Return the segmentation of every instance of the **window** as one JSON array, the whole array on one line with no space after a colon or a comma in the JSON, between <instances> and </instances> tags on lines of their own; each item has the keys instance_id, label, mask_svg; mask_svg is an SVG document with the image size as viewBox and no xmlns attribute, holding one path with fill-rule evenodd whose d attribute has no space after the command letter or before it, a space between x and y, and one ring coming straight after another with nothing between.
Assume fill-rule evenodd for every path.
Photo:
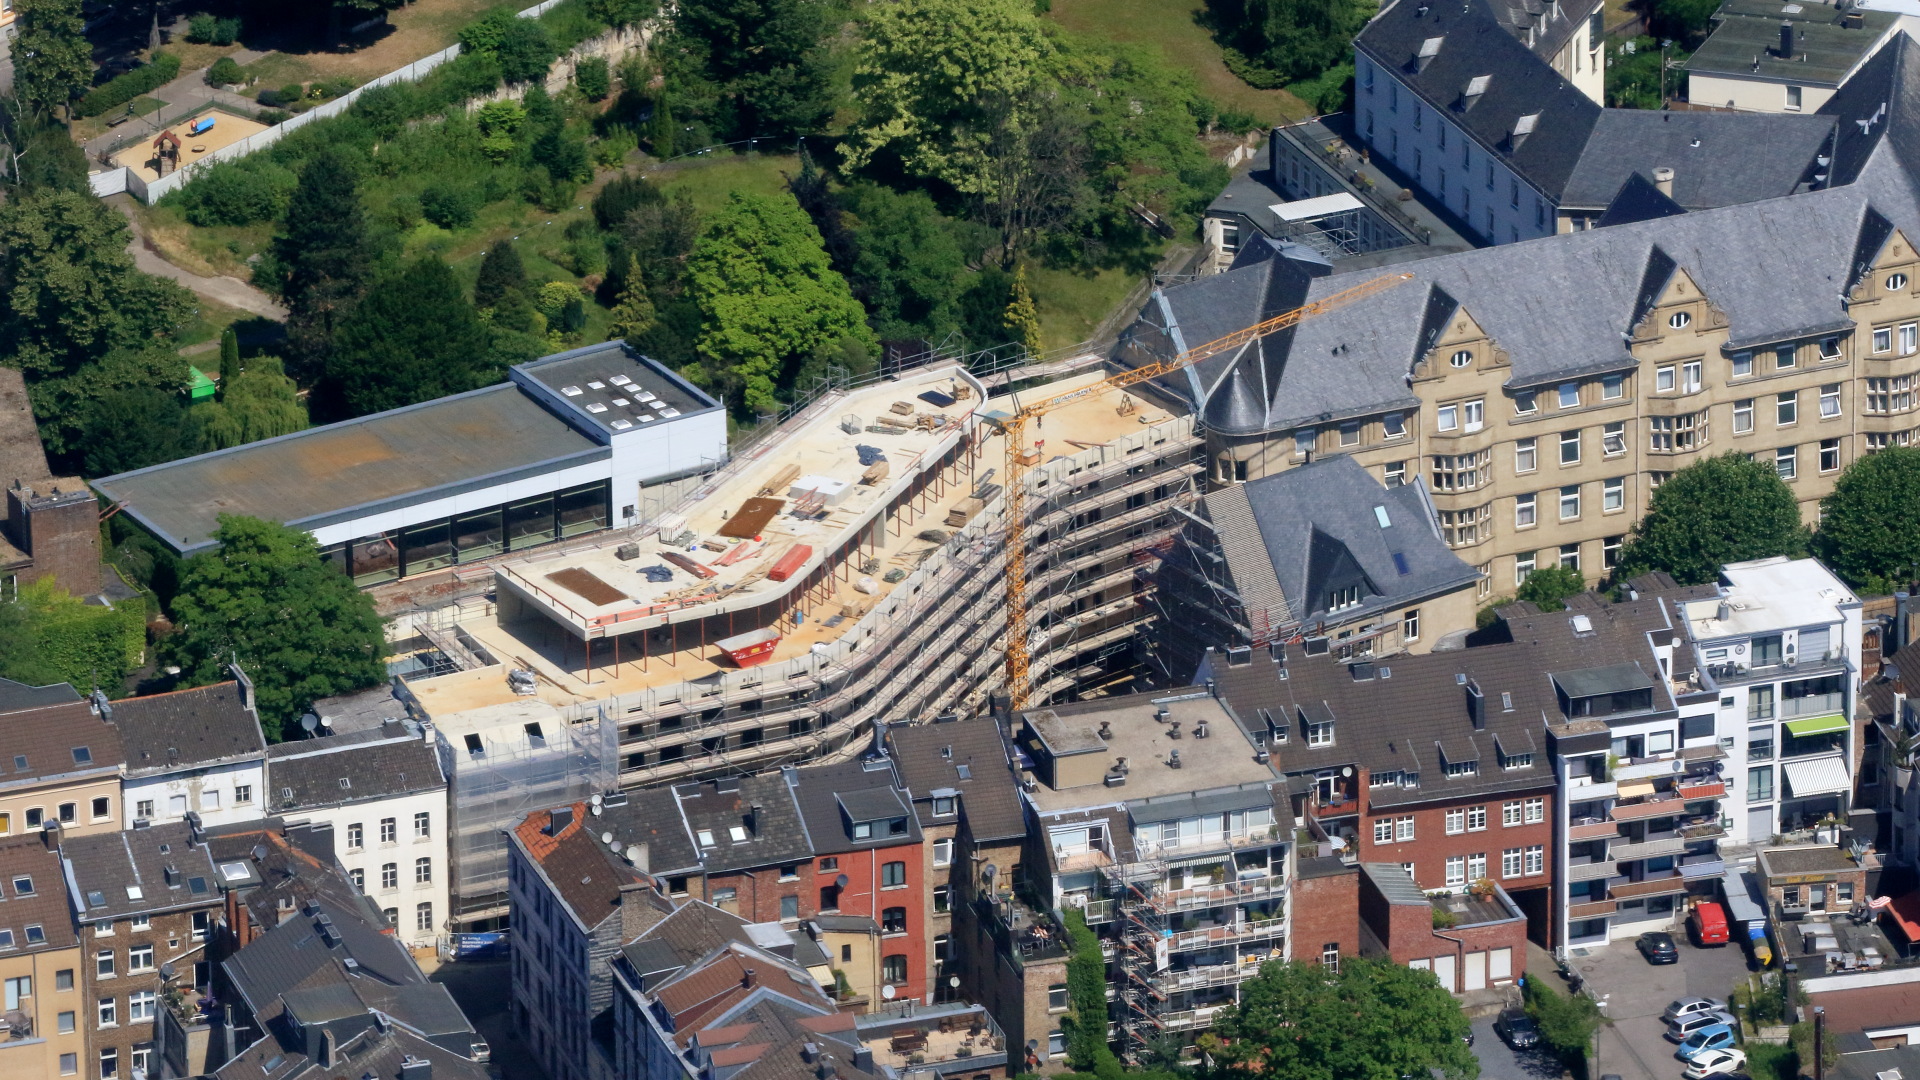
<instances>
[{"instance_id":1,"label":"window","mask_svg":"<svg viewBox=\"0 0 1920 1080\"><path fill-rule=\"evenodd\" d=\"M1519 439L1515 444L1515 472L1524 473L1534 471L1537 467L1537 440L1533 438Z\"/></svg>"},{"instance_id":2,"label":"window","mask_svg":"<svg viewBox=\"0 0 1920 1080\"><path fill-rule=\"evenodd\" d=\"M1530 845L1525 850L1525 860L1524 873L1529 876L1536 875L1544 873L1544 845Z\"/></svg>"},{"instance_id":3,"label":"window","mask_svg":"<svg viewBox=\"0 0 1920 1080\"><path fill-rule=\"evenodd\" d=\"M1840 388L1839 384L1826 384L1820 388L1818 401L1819 415L1823 420L1841 416Z\"/></svg>"},{"instance_id":4,"label":"window","mask_svg":"<svg viewBox=\"0 0 1920 1080\"><path fill-rule=\"evenodd\" d=\"M1536 567L1536 552L1522 552L1515 555L1515 585L1517 586L1524 583L1527 577L1533 573Z\"/></svg>"},{"instance_id":5,"label":"window","mask_svg":"<svg viewBox=\"0 0 1920 1080\"><path fill-rule=\"evenodd\" d=\"M1906 288L1909 278L1905 273L1896 272L1888 275L1885 281L1885 286L1888 291L1898 291Z\"/></svg>"},{"instance_id":6,"label":"window","mask_svg":"<svg viewBox=\"0 0 1920 1080\"><path fill-rule=\"evenodd\" d=\"M131 1052L130 1068L143 1075L148 1074L152 1050L152 1043L135 1045Z\"/></svg>"},{"instance_id":7,"label":"window","mask_svg":"<svg viewBox=\"0 0 1920 1080\"><path fill-rule=\"evenodd\" d=\"M1624 429L1624 422L1615 422L1604 425L1602 441L1604 456L1612 457L1624 453L1626 448Z\"/></svg>"},{"instance_id":8,"label":"window","mask_svg":"<svg viewBox=\"0 0 1920 1080\"><path fill-rule=\"evenodd\" d=\"M382 915L387 925L397 927L399 915L399 909L396 907L383 908Z\"/></svg>"},{"instance_id":9,"label":"window","mask_svg":"<svg viewBox=\"0 0 1920 1080\"><path fill-rule=\"evenodd\" d=\"M1466 401L1462 406L1462 413L1464 430L1468 432L1479 431L1484 425L1485 413L1483 400Z\"/></svg>"},{"instance_id":10,"label":"window","mask_svg":"<svg viewBox=\"0 0 1920 1080\"><path fill-rule=\"evenodd\" d=\"M247 805L253 803L252 785L243 784L236 785L234 800L237 805Z\"/></svg>"},{"instance_id":11,"label":"window","mask_svg":"<svg viewBox=\"0 0 1920 1080\"><path fill-rule=\"evenodd\" d=\"M1563 521L1577 519L1580 515L1580 485L1561 487L1559 497L1559 518Z\"/></svg>"},{"instance_id":12,"label":"window","mask_svg":"<svg viewBox=\"0 0 1920 1080\"><path fill-rule=\"evenodd\" d=\"M1623 397L1625 392L1625 378L1621 375L1608 375L1601 378L1601 396L1603 400L1617 400Z\"/></svg>"},{"instance_id":13,"label":"window","mask_svg":"<svg viewBox=\"0 0 1920 1080\"><path fill-rule=\"evenodd\" d=\"M74 1034L77 1026L77 1012L70 1010L57 1013L57 1033L62 1034Z\"/></svg>"},{"instance_id":14,"label":"window","mask_svg":"<svg viewBox=\"0 0 1920 1080\"><path fill-rule=\"evenodd\" d=\"M933 910L937 913L943 913L950 910L950 886L944 884L933 887Z\"/></svg>"},{"instance_id":15,"label":"window","mask_svg":"<svg viewBox=\"0 0 1920 1080\"><path fill-rule=\"evenodd\" d=\"M359 823L350 823L346 828L347 844L348 850L361 850L364 846L364 832L363 825Z\"/></svg>"},{"instance_id":16,"label":"window","mask_svg":"<svg viewBox=\"0 0 1920 1080\"><path fill-rule=\"evenodd\" d=\"M1560 444L1560 463L1565 465L1578 463L1581 459L1580 434L1578 430L1561 433L1559 438Z\"/></svg>"},{"instance_id":17,"label":"window","mask_svg":"<svg viewBox=\"0 0 1920 1080\"><path fill-rule=\"evenodd\" d=\"M1319 747L1330 746L1334 744L1334 726L1332 722L1309 722L1306 726L1306 736L1308 747Z\"/></svg>"},{"instance_id":18,"label":"window","mask_svg":"<svg viewBox=\"0 0 1920 1080\"><path fill-rule=\"evenodd\" d=\"M1776 362L1776 370L1785 370L1792 369L1796 362L1796 348L1791 345L1782 345L1775 348Z\"/></svg>"},{"instance_id":19,"label":"window","mask_svg":"<svg viewBox=\"0 0 1920 1080\"><path fill-rule=\"evenodd\" d=\"M1837 471L1840 467L1840 445L1838 439L1825 439L1819 445L1819 472L1826 473Z\"/></svg>"},{"instance_id":20,"label":"window","mask_svg":"<svg viewBox=\"0 0 1920 1080\"><path fill-rule=\"evenodd\" d=\"M1420 636L1420 613L1418 609L1410 609L1402 615L1402 643L1417 641Z\"/></svg>"},{"instance_id":21,"label":"window","mask_svg":"<svg viewBox=\"0 0 1920 1080\"><path fill-rule=\"evenodd\" d=\"M1502 803L1502 827L1512 827L1522 824L1522 804L1518 801L1510 801Z\"/></svg>"},{"instance_id":22,"label":"window","mask_svg":"<svg viewBox=\"0 0 1920 1080\"><path fill-rule=\"evenodd\" d=\"M386 890L398 889L398 868L397 863L386 863L382 868L381 874L382 878L382 888Z\"/></svg>"},{"instance_id":23,"label":"window","mask_svg":"<svg viewBox=\"0 0 1920 1080\"><path fill-rule=\"evenodd\" d=\"M361 868L354 868L349 871L350 879L355 890L364 894L365 888L365 871Z\"/></svg>"},{"instance_id":24,"label":"window","mask_svg":"<svg viewBox=\"0 0 1920 1080\"><path fill-rule=\"evenodd\" d=\"M1580 385L1576 382L1561 383L1557 388L1557 406L1562 409L1570 409L1580 407Z\"/></svg>"},{"instance_id":25,"label":"window","mask_svg":"<svg viewBox=\"0 0 1920 1080\"><path fill-rule=\"evenodd\" d=\"M1322 965L1332 972L1338 972L1340 960L1340 947L1338 942L1325 943L1322 948L1321 959Z\"/></svg>"},{"instance_id":26,"label":"window","mask_svg":"<svg viewBox=\"0 0 1920 1080\"><path fill-rule=\"evenodd\" d=\"M1691 324L1691 314L1685 311L1679 311L1671 315L1667 321L1668 326L1673 329L1682 329Z\"/></svg>"},{"instance_id":27,"label":"window","mask_svg":"<svg viewBox=\"0 0 1920 1080\"><path fill-rule=\"evenodd\" d=\"M1455 855L1446 857L1445 868L1445 884L1449 887L1459 887L1467 884L1466 861L1464 856Z\"/></svg>"},{"instance_id":28,"label":"window","mask_svg":"<svg viewBox=\"0 0 1920 1080\"><path fill-rule=\"evenodd\" d=\"M1558 561L1561 567L1578 571L1580 567L1580 552L1578 543L1560 545Z\"/></svg>"},{"instance_id":29,"label":"window","mask_svg":"<svg viewBox=\"0 0 1920 1080\"><path fill-rule=\"evenodd\" d=\"M1406 431L1404 414L1399 412L1392 412L1384 415L1382 419L1383 438L1390 440L1405 437Z\"/></svg>"},{"instance_id":30,"label":"window","mask_svg":"<svg viewBox=\"0 0 1920 1080\"><path fill-rule=\"evenodd\" d=\"M1731 378L1740 378L1750 376L1753 370L1753 355L1751 351L1742 351L1734 354L1731 360Z\"/></svg>"},{"instance_id":31,"label":"window","mask_svg":"<svg viewBox=\"0 0 1920 1080\"><path fill-rule=\"evenodd\" d=\"M1538 408L1536 391L1516 391L1514 395L1514 413L1518 416L1530 415L1536 412Z\"/></svg>"},{"instance_id":32,"label":"window","mask_svg":"<svg viewBox=\"0 0 1920 1080\"><path fill-rule=\"evenodd\" d=\"M1609 512L1618 511L1624 508L1624 478L1615 477L1603 480L1603 512Z\"/></svg>"},{"instance_id":33,"label":"window","mask_svg":"<svg viewBox=\"0 0 1920 1080\"><path fill-rule=\"evenodd\" d=\"M1778 474L1783 481L1791 481L1797 478L1797 447L1782 447L1775 450L1775 463Z\"/></svg>"},{"instance_id":34,"label":"window","mask_svg":"<svg viewBox=\"0 0 1920 1080\"><path fill-rule=\"evenodd\" d=\"M1310 455L1315 446L1316 436L1314 429L1297 430L1294 437L1295 447L1294 452L1295 456L1304 458Z\"/></svg>"},{"instance_id":35,"label":"window","mask_svg":"<svg viewBox=\"0 0 1920 1080\"><path fill-rule=\"evenodd\" d=\"M414 836L419 839L431 838L431 813L422 811L414 814Z\"/></svg>"},{"instance_id":36,"label":"window","mask_svg":"<svg viewBox=\"0 0 1920 1080\"><path fill-rule=\"evenodd\" d=\"M1459 425L1458 416L1458 406L1450 404L1441 406L1437 409L1436 422L1436 431L1445 432L1457 430Z\"/></svg>"},{"instance_id":37,"label":"window","mask_svg":"<svg viewBox=\"0 0 1920 1080\"><path fill-rule=\"evenodd\" d=\"M1466 832L1466 814L1465 809L1447 809L1445 817L1445 832L1449 835L1456 835Z\"/></svg>"},{"instance_id":38,"label":"window","mask_svg":"<svg viewBox=\"0 0 1920 1080\"><path fill-rule=\"evenodd\" d=\"M1619 555L1624 542L1624 536L1618 535L1603 538L1603 569L1612 570L1618 566Z\"/></svg>"},{"instance_id":39,"label":"window","mask_svg":"<svg viewBox=\"0 0 1920 1080\"><path fill-rule=\"evenodd\" d=\"M1874 414L1887 414L1908 412L1914 408L1913 375L1867 379L1866 412Z\"/></svg>"},{"instance_id":40,"label":"window","mask_svg":"<svg viewBox=\"0 0 1920 1080\"><path fill-rule=\"evenodd\" d=\"M932 813L939 817L952 816L956 811L957 801L955 796L939 796L932 799Z\"/></svg>"},{"instance_id":41,"label":"window","mask_svg":"<svg viewBox=\"0 0 1920 1080\"><path fill-rule=\"evenodd\" d=\"M99 1056L100 1077L104 1080L109 1080L118 1076L118 1048L108 1048L100 1051Z\"/></svg>"},{"instance_id":42,"label":"window","mask_svg":"<svg viewBox=\"0 0 1920 1080\"><path fill-rule=\"evenodd\" d=\"M883 864L881 882L883 888L904 887L906 883L906 863L896 861Z\"/></svg>"},{"instance_id":43,"label":"window","mask_svg":"<svg viewBox=\"0 0 1920 1080\"><path fill-rule=\"evenodd\" d=\"M873 822L855 822L852 827L852 834L854 839L859 840L871 839L873 835Z\"/></svg>"},{"instance_id":44,"label":"window","mask_svg":"<svg viewBox=\"0 0 1920 1080\"><path fill-rule=\"evenodd\" d=\"M128 952L128 972L144 972L154 968L154 946L150 943L130 945Z\"/></svg>"},{"instance_id":45,"label":"window","mask_svg":"<svg viewBox=\"0 0 1920 1080\"><path fill-rule=\"evenodd\" d=\"M1486 830L1488 817L1486 805L1467 808L1466 815L1467 828L1469 832Z\"/></svg>"},{"instance_id":46,"label":"window","mask_svg":"<svg viewBox=\"0 0 1920 1080\"><path fill-rule=\"evenodd\" d=\"M1778 426L1789 426L1797 423L1797 392L1781 392L1776 398L1776 421Z\"/></svg>"},{"instance_id":47,"label":"window","mask_svg":"<svg viewBox=\"0 0 1920 1080\"><path fill-rule=\"evenodd\" d=\"M1328 612L1334 612L1359 605L1362 600L1361 591L1359 585L1347 585L1330 590L1328 595L1327 608Z\"/></svg>"},{"instance_id":48,"label":"window","mask_svg":"<svg viewBox=\"0 0 1920 1080\"><path fill-rule=\"evenodd\" d=\"M1696 449L1705 442L1705 426L1703 413L1673 416L1649 416L1650 447L1653 452L1660 453L1687 452Z\"/></svg>"},{"instance_id":49,"label":"window","mask_svg":"<svg viewBox=\"0 0 1920 1080\"><path fill-rule=\"evenodd\" d=\"M77 803L69 802L60 804L58 808L58 820L63 823L71 823L77 821Z\"/></svg>"},{"instance_id":50,"label":"window","mask_svg":"<svg viewBox=\"0 0 1920 1080\"><path fill-rule=\"evenodd\" d=\"M1048 1012L1063 1012L1069 1007L1068 988L1065 983L1060 984L1053 984L1048 987Z\"/></svg>"},{"instance_id":51,"label":"window","mask_svg":"<svg viewBox=\"0 0 1920 1080\"><path fill-rule=\"evenodd\" d=\"M1411 815L1405 815L1395 819L1396 839L1401 842L1412 841L1415 837L1415 818Z\"/></svg>"},{"instance_id":52,"label":"window","mask_svg":"<svg viewBox=\"0 0 1920 1080\"><path fill-rule=\"evenodd\" d=\"M1478 881L1487 877L1487 857L1485 853L1473 853L1468 856L1468 866L1467 871L1471 880Z\"/></svg>"},{"instance_id":53,"label":"window","mask_svg":"<svg viewBox=\"0 0 1920 1080\"><path fill-rule=\"evenodd\" d=\"M432 861L430 857L422 857L415 860L415 884L428 884L432 882Z\"/></svg>"},{"instance_id":54,"label":"window","mask_svg":"<svg viewBox=\"0 0 1920 1080\"><path fill-rule=\"evenodd\" d=\"M434 927L433 906L431 902L416 903L416 930L423 932L433 931Z\"/></svg>"},{"instance_id":55,"label":"window","mask_svg":"<svg viewBox=\"0 0 1920 1080\"><path fill-rule=\"evenodd\" d=\"M835 871L839 870L837 857L826 857L819 861L818 868L820 872L826 872Z\"/></svg>"},{"instance_id":56,"label":"window","mask_svg":"<svg viewBox=\"0 0 1920 1080\"><path fill-rule=\"evenodd\" d=\"M1788 84L1785 88L1785 110L1790 111L1800 111L1802 107L1802 87Z\"/></svg>"},{"instance_id":57,"label":"window","mask_svg":"<svg viewBox=\"0 0 1920 1080\"><path fill-rule=\"evenodd\" d=\"M1520 495L1515 497L1515 528L1527 528L1536 524L1536 496L1533 492Z\"/></svg>"},{"instance_id":58,"label":"window","mask_svg":"<svg viewBox=\"0 0 1920 1080\"><path fill-rule=\"evenodd\" d=\"M113 949L103 949L96 952L96 977L104 979L115 977L115 955Z\"/></svg>"},{"instance_id":59,"label":"window","mask_svg":"<svg viewBox=\"0 0 1920 1080\"><path fill-rule=\"evenodd\" d=\"M1906 323L1899 326L1900 355L1910 355L1920 348L1920 324Z\"/></svg>"},{"instance_id":60,"label":"window","mask_svg":"<svg viewBox=\"0 0 1920 1080\"><path fill-rule=\"evenodd\" d=\"M1893 332L1891 327L1883 327L1872 330L1872 353L1882 353L1891 351L1892 345L1892 336Z\"/></svg>"},{"instance_id":61,"label":"window","mask_svg":"<svg viewBox=\"0 0 1920 1080\"><path fill-rule=\"evenodd\" d=\"M397 822L395 818L383 818L380 824L380 843L385 844L391 844L397 841Z\"/></svg>"},{"instance_id":62,"label":"window","mask_svg":"<svg viewBox=\"0 0 1920 1080\"><path fill-rule=\"evenodd\" d=\"M112 813L111 798L103 796L92 799L91 804L91 811L92 819L96 821L110 817Z\"/></svg>"},{"instance_id":63,"label":"window","mask_svg":"<svg viewBox=\"0 0 1920 1080\"><path fill-rule=\"evenodd\" d=\"M1672 365L1659 367L1656 372L1656 392L1670 392L1674 390L1676 385L1676 370Z\"/></svg>"},{"instance_id":64,"label":"window","mask_svg":"<svg viewBox=\"0 0 1920 1080\"><path fill-rule=\"evenodd\" d=\"M77 1053L61 1053L59 1060L60 1075L77 1075Z\"/></svg>"},{"instance_id":65,"label":"window","mask_svg":"<svg viewBox=\"0 0 1920 1080\"><path fill-rule=\"evenodd\" d=\"M885 984L896 985L905 983L908 978L908 964L907 957L902 954L892 954L883 958L882 965L882 979Z\"/></svg>"},{"instance_id":66,"label":"window","mask_svg":"<svg viewBox=\"0 0 1920 1080\"><path fill-rule=\"evenodd\" d=\"M97 1005L97 1027L112 1027L117 1026L117 1007L115 999L111 997L99 999Z\"/></svg>"},{"instance_id":67,"label":"window","mask_svg":"<svg viewBox=\"0 0 1920 1080\"><path fill-rule=\"evenodd\" d=\"M135 1023L153 1020L156 997L154 991L137 991L130 994L128 1000L128 1023Z\"/></svg>"},{"instance_id":68,"label":"window","mask_svg":"<svg viewBox=\"0 0 1920 1080\"><path fill-rule=\"evenodd\" d=\"M1733 431L1737 434L1751 433L1754 429L1754 399L1741 399L1735 401L1733 409Z\"/></svg>"},{"instance_id":69,"label":"window","mask_svg":"<svg viewBox=\"0 0 1920 1080\"><path fill-rule=\"evenodd\" d=\"M1403 461L1388 462L1383 468L1383 479L1384 485L1390 488L1404 486L1406 479L1406 469L1407 463Z\"/></svg>"},{"instance_id":70,"label":"window","mask_svg":"<svg viewBox=\"0 0 1920 1080\"><path fill-rule=\"evenodd\" d=\"M1524 799L1524 817L1527 824L1544 823L1544 796Z\"/></svg>"},{"instance_id":71,"label":"window","mask_svg":"<svg viewBox=\"0 0 1920 1080\"><path fill-rule=\"evenodd\" d=\"M210 789L204 789L200 796L200 809L205 810L216 810L220 808L221 795L218 790Z\"/></svg>"},{"instance_id":72,"label":"window","mask_svg":"<svg viewBox=\"0 0 1920 1080\"><path fill-rule=\"evenodd\" d=\"M1681 389L1683 393L1696 393L1702 388L1702 363L1698 361L1687 361L1681 365Z\"/></svg>"},{"instance_id":73,"label":"window","mask_svg":"<svg viewBox=\"0 0 1920 1080\"><path fill-rule=\"evenodd\" d=\"M932 847L933 855L933 865L937 867L950 866L953 860L954 840L950 837L944 837L934 840Z\"/></svg>"},{"instance_id":74,"label":"window","mask_svg":"<svg viewBox=\"0 0 1920 1080\"><path fill-rule=\"evenodd\" d=\"M1450 365L1455 368L1467 368L1472 362L1472 354L1470 350L1462 349L1454 352L1450 358Z\"/></svg>"},{"instance_id":75,"label":"window","mask_svg":"<svg viewBox=\"0 0 1920 1080\"><path fill-rule=\"evenodd\" d=\"M1767 801L1773 799L1773 779L1774 771L1772 765L1748 769L1747 799L1749 803Z\"/></svg>"},{"instance_id":76,"label":"window","mask_svg":"<svg viewBox=\"0 0 1920 1080\"><path fill-rule=\"evenodd\" d=\"M74 969L58 969L55 976L56 981L55 986L57 992L71 992L74 988Z\"/></svg>"},{"instance_id":77,"label":"window","mask_svg":"<svg viewBox=\"0 0 1920 1080\"><path fill-rule=\"evenodd\" d=\"M902 907L890 907L883 911L881 919L881 928L883 933L892 934L906 933L907 928L906 909Z\"/></svg>"},{"instance_id":78,"label":"window","mask_svg":"<svg viewBox=\"0 0 1920 1080\"><path fill-rule=\"evenodd\" d=\"M185 794L169 796L169 816L174 817L183 817L187 810L187 802Z\"/></svg>"},{"instance_id":79,"label":"window","mask_svg":"<svg viewBox=\"0 0 1920 1080\"><path fill-rule=\"evenodd\" d=\"M1384 844L1393 842L1393 822L1386 818L1373 823L1374 840L1375 844Z\"/></svg>"},{"instance_id":80,"label":"window","mask_svg":"<svg viewBox=\"0 0 1920 1080\"><path fill-rule=\"evenodd\" d=\"M1501 873L1503 878L1513 878L1521 876L1522 870L1522 849L1517 847L1503 850L1501 858Z\"/></svg>"},{"instance_id":81,"label":"window","mask_svg":"<svg viewBox=\"0 0 1920 1080\"><path fill-rule=\"evenodd\" d=\"M1437 455L1432 458L1432 486L1435 491L1444 492L1473 490L1491 478L1490 471L1484 468L1487 458L1485 450L1470 453L1454 455Z\"/></svg>"}]
</instances>

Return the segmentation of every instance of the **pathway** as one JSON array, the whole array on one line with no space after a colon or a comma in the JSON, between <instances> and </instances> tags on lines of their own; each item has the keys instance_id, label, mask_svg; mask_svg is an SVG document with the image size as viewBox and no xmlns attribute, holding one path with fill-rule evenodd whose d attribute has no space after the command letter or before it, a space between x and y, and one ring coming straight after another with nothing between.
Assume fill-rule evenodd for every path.
<instances>
[{"instance_id":1,"label":"pathway","mask_svg":"<svg viewBox=\"0 0 1920 1080\"><path fill-rule=\"evenodd\" d=\"M133 236L128 248L138 270L177 281L198 295L266 319L283 322L287 316L287 310L269 295L251 285L232 277L198 275L170 263L149 248L137 218L132 209L130 195L116 195L105 200L127 217Z\"/></svg>"}]
</instances>

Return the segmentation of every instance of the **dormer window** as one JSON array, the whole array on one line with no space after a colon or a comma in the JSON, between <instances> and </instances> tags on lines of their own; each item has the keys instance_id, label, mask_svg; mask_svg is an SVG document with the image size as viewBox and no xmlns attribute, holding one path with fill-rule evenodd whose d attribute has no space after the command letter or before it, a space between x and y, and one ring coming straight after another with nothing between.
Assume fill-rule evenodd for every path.
<instances>
[{"instance_id":1,"label":"dormer window","mask_svg":"<svg viewBox=\"0 0 1920 1080\"><path fill-rule=\"evenodd\" d=\"M1334 745L1335 741L1334 725L1333 721L1317 722L1310 722L1305 725L1307 746L1312 747L1326 747Z\"/></svg>"},{"instance_id":2,"label":"dormer window","mask_svg":"<svg viewBox=\"0 0 1920 1080\"><path fill-rule=\"evenodd\" d=\"M1327 611L1331 613L1358 606L1362 601L1361 588L1356 584L1336 588L1329 591L1327 603Z\"/></svg>"},{"instance_id":3,"label":"dormer window","mask_svg":"<svg viewBox=\"0 0 1920 1080\"><path fill-rule=\"evenodd\" d=\"M1475 76L1469 81L1463 94L1470 102L1484 94L1489 87L1491 79L1490 75Z\"/></svg>"},{"instance_id":4,"label":"dormer window","mask_svg":"<svg viewBox=\"0 0 1920 1080\"><path fill-rule=\"evenodd\" d=\"M852 830L852 837L857 840L864 840L873 838L873 822L863 821L853 823Z\"/></svg>"},{"instance_id":5,"label":"dormer window","mask_svg":"<svg viewBox=\"0 0 1920 1080\"><path fill-rule=\"evenodd\" d=\"M1450 778L1477 776L1478 771L1478 764L1477 760L1456 762L1447 762L1444 767L1446 776Z\"/></svg>"}]
</instances>

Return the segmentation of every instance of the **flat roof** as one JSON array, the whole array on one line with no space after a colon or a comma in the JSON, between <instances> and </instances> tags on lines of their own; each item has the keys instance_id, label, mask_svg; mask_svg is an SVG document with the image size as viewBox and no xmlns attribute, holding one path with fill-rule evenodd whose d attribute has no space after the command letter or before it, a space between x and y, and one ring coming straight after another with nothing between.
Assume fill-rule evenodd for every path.
<instances>
[{"instance_id":1,"label":"flat roof","mask_svg":"<svg viewBox=\"0 0 1920 1080\"><path fill-rule=\"evenodd\" d=\"M1282 221L1291 222L1302 221L1350 211L1365 209L1365 205L1354 195L1344 192L1338 192L1333 194L1275 204L1269 207Z\"/></svg>"},{"instance_id":2,"label":"flat roof","mask_svg":"<svg viewBox=\"0 0 1920 1080\"><path fill-rule=\"evenodd\" d=\"M470 392L96 480L92 487L183 553L210 548L219 514L239 514L311 529L382 508L399 507L549 469L559 462L582 462L609 455L611 451L535 401L509 381Z\"/></svg>"},{"instance_id":3,"label":"flat roof","mask_svg":"<svg viewBox=\"0 0 1920 1080\"><path fill-rule=\"evenodd\" d=\"M1683 609L1692 637L1697 642L1803 626L1829 624L1841 618L1838 607L1859 604L1859 600L1835 575L1815 559L1789 559L1783 556L1726 565L1721 571L1723 596L1688 602ZM1726 605L1726 618L1720 618L1722 603Z\"/></svg>"},{"instance_id":4,"label":"flat roof","mask_svg":"<svg viewBox=\"0 0 1920 1080\"><path fill-rule=\"evenodd\" d=\"M575 420L592 425L607 434L641 429L686 414L721 407L716 402L664 369L645 361L621 342L608 342L532 361L514 368L515 377L537 384L563 400Z\"/></svg>"},{"instance_id":5,"label":"flat roof","mask_svg":"<svg viewBox=\"0 0 1920 1080\"><path fill-rule=\"evenodd\" d=\"M1057 814L1098 806L1136 803L1167 796L1203 796L1230 791L1243 785L1277 782L1280 774L1255 758L1257 748L1222 703L1201 690L1157 695L1138 694L1029 711L1021 714L1024 721L1044 713L1054 714L1061 726L1097 731L1102 721L1109 723L1109 736L1102 741L1109 763L1126 757L1128 771L1125 785L1110 788L1098 783L1060 790L1041 784L1027 796L1041 814ZM1197 738L1192 734L1201 720L1207 722L1208 738ZM1155 716L1162 704L1168 711L1170 723L1162 724ZM1179 722L1181 738L1169 738L1172 722ZM1180 769L1167 764L1175 750L1179 752Z\"/></svg>"},{"instance_id":6,"label":"flat roof","mask_svg":"<svg viewBox=\"0 0 1920 1080\"><path fill-rule=\"evenodd\" d=\"M1653 682L1637 663L1625 663L1601 667L1554 672L1551 677L1571 698L1582 698L1602 694L1619 693L1652 688Z\"/></svg>"},{"instance_id":7,"label":"flat roof","mask_svg":"<svg viewBox=\"0 0 1920 1080\"><path fill-rule=\"evenodd\" d=\"M1687 71L1747 79L1810 85L1837 85L1886 35L1898 17L1892 12L1859 9L1863 25L1855 28L1842 25L1842 9L1812 0L1784 4L1776 0L1726 0L1714 17L1717 25L1684 66ZM1792 21L1795 33L1793 57L1779 56L1781 22Z\"/></svg>"},{"instance_id":8,"label":"flat roof","mask_svg":"<svg viewBox=\"0 0 1920 1080\"><path fill-rule=\"evenodd\" d=\"M1824 845L1810 845L1798 847L1767 849L1757 853L1759 867L1763 875L1769 878L1788 876L1836 873L1862 869L1839 848Z\"/></svg>"}]
</instances>

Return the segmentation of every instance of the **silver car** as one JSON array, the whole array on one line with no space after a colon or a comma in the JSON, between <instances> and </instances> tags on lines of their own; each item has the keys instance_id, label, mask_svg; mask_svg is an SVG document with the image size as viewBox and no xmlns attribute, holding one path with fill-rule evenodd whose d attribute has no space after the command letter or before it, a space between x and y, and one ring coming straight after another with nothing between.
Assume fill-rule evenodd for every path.
<instances>
[{"instance_id":1,"label":"silver car","mask_svg":"<svg viewBox=\"0 0 1920 1080\"><path fill-rule=\"evenodd\" d=\"M1671 1024L1686 1016L1702 1012L1726 1011L1727 1003L1718 999L1706 997L1687 997L1671 1002L1663 1014L1663 1018L1667 1023Z\"/></svg>"}]
</instances>

